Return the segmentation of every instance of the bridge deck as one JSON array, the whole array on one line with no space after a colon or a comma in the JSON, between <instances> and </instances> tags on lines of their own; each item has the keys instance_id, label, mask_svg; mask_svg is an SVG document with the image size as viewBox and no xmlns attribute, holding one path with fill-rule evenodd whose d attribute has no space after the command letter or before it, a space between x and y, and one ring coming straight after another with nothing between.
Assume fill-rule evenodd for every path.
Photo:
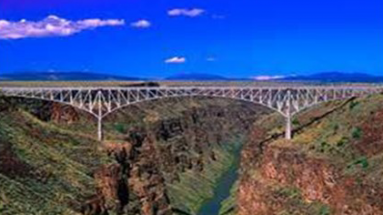
<instances>
[{"instance_id":1,"label":"bridge deck","mask_svg":"<svg viewBox=\"0 0 383 215\"><path fill-rule=\"evenodd\" d=\"M99 137L101 140L101 127L102 119L107 115L126 106L140 102L164 98L194 96L217 97L235 99L262 105L271 109L283 115L286 119L286 138L291 139L291 118L296 114L303 110L323 102L364 96L383 92L383 86L379 85L328 85L324 86L306 85L267 85L259 86L255 85L211 86L207 85L201 86L195 86L190 84L186 86L156 86L152 87L146 86L139 87L115 86L65 86L61 87L55 86L48 86L18 87L14 86L6 87L0 87L0 93L6 96L15 97L31 98L62 103L81 109L90 113L98 119Z\"/></svg>"}]
</instances>

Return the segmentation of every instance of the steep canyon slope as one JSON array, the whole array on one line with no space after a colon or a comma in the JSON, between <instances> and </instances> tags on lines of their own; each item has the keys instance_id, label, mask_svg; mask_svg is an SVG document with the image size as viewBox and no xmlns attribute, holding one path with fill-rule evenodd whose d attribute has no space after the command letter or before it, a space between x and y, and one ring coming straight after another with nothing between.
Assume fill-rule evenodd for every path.
<instances>
[{"instance_id":1,"label":"steep canyon slope","mask_svg":"<svg viewBox=\"0 0 383 215\"><path fill-rule=\"evenodd\" d=\"M251 140L243 149L241 166L242 172L237 195L237 202L238 210L236 214L242 215L255 214L316 214L320 215L331 214L374 215L383 214L383 95L375 95L367 98L353 99L325 104L301 114L294 120L295 134L293 141L286 141L280 138L275 138L280 132L278 119L270 117L256 123L260 129L254 129ZM278 128L272 130L266 128Z\"/></svg>"},{"instance_id":2,"label":"steep canyon slope","mask_svg":"<svg viewBox=\"0 0 383 215\"><path fill-rule=\"evenodd\" d=\"M130 106L105 118L104 128L105 142L97 142L95 135L96 127L95 120L87 114L67 106L31 100L0 98L0 214L142 214L146 215L167 214L196 214L204 202L212 196L218 179L234 161L234 151L243 146L240 163L239 179L230 197L222 208L222 214L252 215L257 214L319 214L363 214L370 215L383 214L383 106L383 95L376 95L365 98L327 103L300 114L294 121L294 139L288 142L283 139L284 121L279 115L257 106L230 100L201 98L167 99Z\"/></svg>"},{"instance_id":3,"label":"steep canyon slope","mask_svg":"<svg viewBox=\"0 0 383 215\"><path fill-rule=\"evenodd\" d=\"M101 143L95 140L96 125L92 117L73 108L53 103L40 102L35 100L1 98L0 105L0 208L1 214L190 214L195 214L206 199L212 196L215 183L233 161L233 151L246 141L247 135L256 119L270 112L261 107L229 100L200 98L192 99L169 99L132 106L108 116L104 123L105 142Z\"/></svg>"}]
</instances>

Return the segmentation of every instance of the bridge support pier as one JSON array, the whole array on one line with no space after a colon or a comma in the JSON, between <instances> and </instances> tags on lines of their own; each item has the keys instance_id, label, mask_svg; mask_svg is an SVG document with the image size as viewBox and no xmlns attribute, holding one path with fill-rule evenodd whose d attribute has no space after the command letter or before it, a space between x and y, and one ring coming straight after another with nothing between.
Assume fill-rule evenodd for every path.
<instances>
[{"instance_id":1,"label":"bridge support pier","mask_svg":"<svg viewBox=\"0 0 383 215\"><path fill-rule=\"evenodd\" d=\"M102 91L100 90L99 89L96 96L98 107L98 112L97 119L98 127L98 140L101 141L102 141L103 137L102 131L102 127L103 111L102 113L103 105L102 100L103 96L102 95Z\"/></svg>"},{"instance_id":2,"label":"bridge support pier","mask_svg":"<svg viewBox=\"0 0 383 215\"><path fill-rule=\"evenodd\" d=\"M292 131L291 114L291 108L292 104L291 97L291 91L290 88L287 92L287 96L286 113L286 124L285 139L287 140L291 140L292 138Z\"/></svg>"},{"instance_id":3,"label":"bridge support pier","mask_svg":"<svg viewBox=\"0 0 383 215\"><path fill-rule=\"evenodd\" d=\"M102 130L102 118L100 117L97 118L98 124L98 140L101 141L102 141L103 137Z\"/></svg>"},{"instance_id":4,"label":"bridge support pier","mask_svg":"<svg viewBox=\"0 0 383 215\"><path fill-rule=\"evenodd\" d=\"M292 138L292 128L291 117L289 114L286 118L286 124L285 139L287 140L291 140Z\"/></svg>"}]
</instances>

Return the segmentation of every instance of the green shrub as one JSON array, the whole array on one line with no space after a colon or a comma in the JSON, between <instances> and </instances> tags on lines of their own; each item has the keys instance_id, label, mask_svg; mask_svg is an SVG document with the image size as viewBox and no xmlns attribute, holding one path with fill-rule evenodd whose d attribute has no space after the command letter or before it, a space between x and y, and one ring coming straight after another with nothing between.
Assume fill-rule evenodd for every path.
<instances>
[{"instance_id":1,"label":"green shrub","mask_svg":"<svg viewBox=\"0 0 383 215\"><path fill-rule=\"evenodd\" d=\"M329 207L325 205L324 205L320 208L319 215L330 215L331 214L330 211Z\"/></svg>"},{"instance_id":2,"label":"green shrub","mask_svg":"<svg viewBox=\"0 0 383 215\"><path fill-rule=\"evenodd\" d=\"M338 141L336 145L338 146L336 147L343 147L348 141L349 140L345 137L342 138L342 139Z\"/></svg>"},{"instance_id":3,"label":"green shrub","mask_svg":"<svg viewBox=\"0 0 383 215\"><path fill-rule=\"evenodd\" d=\"M294 198L300 199L301 197L301 192L298 188L294 187L285 187L278 190L278 193L283 196L291 199L296 199Z\"/></svg>"},{"instance_id":4,"label":"green shrub","mask_svg":"<svg viewBox=\"0 0 383 215\"><path fill-rule=\"evenodd\" d=\"M336 122L334 125L333 123L333 127L332 125L334 132L338 131L339 127L339 126Z\"/></svg>"},{"instance_id":5,"label":"green shrub","mask_svg":"<svg viewBox=\"0 0 383 215\"><path fill-rule=\"evenodd\" d=\"M300 126L300 124L299 120L295 118L294 120L293 118L292 124L295 126Z\"/></svg>"},{"instance_id":6,"label":"green shrub","mask_svg":"<svg viewBox=\"0 0 383 215\"><path fill-rule=\"evenodd\" d=\"M114 125L115 130L122 134L125 134L127 129L126 129L125 125L118 123Z\"/></svg>"},{"instance_id":7,"label":"green shrub","mask_svg":"<svg viewBox=\"0 0 383 215\"><path fill-rule=\"evenodd\" d=\"M362 136L362 130L360 128L356 127L357 128L353 128L352 131L352 138L356 139L360 139Z\"/></svg>"},{"instance_id":8,"label":"green shrub","mask_svg":"<svg viewBox=\"0 0 383 215\"><path fill-rule=\"evenodd\" d=\"M355 107L359 105L359 102L357 101L351 101L349 105L349 109L351 110L355 108Z\"/></svg>"},{"instance_id":9,"label":"green shrub","mask_svg":"<svg viewBox=\"0 0 383 215\"><path fill-rule=\"evenodd\" d=\"M327 142L323 141L324 142L321 142L319 151L322 153L324 153L327 149L329 145Z\"/></svg>"},{"instance_id":10,"label":"green shrub","mask_svg":"<svg viewBox=\"0 0 383 215\"><path fill-rule=\"evenodd\" d=\"M351 164L346 167L349 168L349 169L355 166L361 166L363 170L364 169L367 169L369 166L368 158L363 156L364 157L361 157L352 162Z\"/></svg>"},{"instance_id":11,"label":"green shrub","mask_svg":"<svg viewBox=\"0 0 383 215\"><path fill-rule=\"evenodd\" d=\"M369 164L368 159L366 157L362 157L360 158L357 160L356 160L354 164L357 165L362 165L360 166L364 169L368 168Z\"/></svg>"}]
</instances>

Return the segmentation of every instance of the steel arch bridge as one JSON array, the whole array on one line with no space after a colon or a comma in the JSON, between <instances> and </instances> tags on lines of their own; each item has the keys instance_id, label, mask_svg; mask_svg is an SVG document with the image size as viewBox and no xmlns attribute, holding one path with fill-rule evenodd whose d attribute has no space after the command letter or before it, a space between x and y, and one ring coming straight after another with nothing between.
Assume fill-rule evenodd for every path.
<instances>
[{"instance_id":1,"label":"steel arch bridge","mask_svg":"<svg viewBox=\"0 0 383 215\"><path fill-rule=\"evenodd\" d=\"M0 93L5 96L12 97L30 98L61 103L86 111L96 117L98 122L98 139L102 141L102 121L105 116L129 105L141 102L164 98L179 97L193 97L197 96L227 98L245 101L261 105L271 109L281 114L286 120L286 130L285 135L286 139L292 139L292 131L291 120L294 115L305 109L324 102L364 96L383 92L383 86L309 86L287 87L222 87L189 86L185 87L85 87L59 87L40 88L32 87L6 87L0 88Z\"/></svg>"}]
</instances>

